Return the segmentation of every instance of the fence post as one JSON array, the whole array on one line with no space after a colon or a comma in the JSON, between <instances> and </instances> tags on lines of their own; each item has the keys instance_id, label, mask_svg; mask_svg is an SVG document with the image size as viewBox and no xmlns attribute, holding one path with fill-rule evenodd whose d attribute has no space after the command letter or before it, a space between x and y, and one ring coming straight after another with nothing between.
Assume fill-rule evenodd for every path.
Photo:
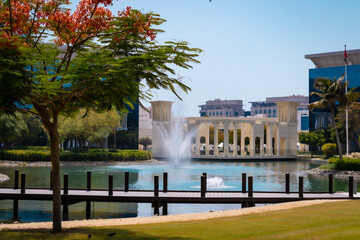
<instances>
[{"instance_id":1,"label":"fence post","mask_svg":"<svg viewBox=\"0 0 360 240\"><path fill-rule=\"evenodd\" d=\"M109 175L108 178L108 195L111 196L113 195L113 175Z\"/></svg>"},{"instance_id":2,"label":"fence post","mask_svg":"<svg viewBox=\"0 0 360 240\"><path fill-rule=\"evenodd\" d=\"M334 190L333 192L333 174L330 173L328 177L329 177L329 193L332 194L333 194Z\"/></svg>"},{"instance_id":3,"label":"fence post","mask_svg":"<svg viewBox=\"0 0 360 240\"><path fill-rule=\"evenodd\" d=\"M286 194L289 194L290 192L290 174L288 173L286 173L285 177L286 175L286 183L285 190Z\"/></svg>"},{"instance_id":4,"label":"fence post","mask_svg":"<svg viewBox=\"0 0 360 240\"><path fill-rule=\"evenodd\" d=\"M64 192L63 190L64 195L67 195L68 193L68 174L65 173L64 176Z\"/></svg>"},{"instance_id":5,"label":"fence post","mask_svg":"<svg viewBox=\"0 0 360 240\"><path fill-rule=\"evenodd\" d=\"M246 173L242 173L242 193L246 193L246 187L247 183L246 178Z\"/></svg>"},{"instance_id":6,"label":"fence post","mask_svg":"<svg viewBox=\"0 0 360 240\"><path fill-rule=\"evenodd\" d=\"M353 198L354 192L354 180L353 176L349 176L349 197L352 198Z\"/></svg>"},{"instance_id":7,"label":"fence post","mask_svg":"<svg viewBox=\"0 0 360 240\"><path fill-rule=\"evenodd\" d=\"M91 173L92 175L91 171L87 171L87 187L86 191L91 191Z\"/></svg>"},{"instance_id":8,"label":"fence post","mask_svg":"<svg viewBox=\"0 0 360 240\"><path fill-rule=\"evenodd\" d=\"M303 178L301 175L299 178L299 198L303 198Z\"/></svg>"},{"instance_id":9,"label":"fence post","mask_svg":"<svg viewBox=\"0 0 360 240\"><path fill-rule=\"evenodd\" d=\"M164 193L168 191L168 174L169 173L165 172L163 174L163 191Z\"/></svg>"},{"instance_id":10,"label":"fence post","mask_svg":"<svg viewBox=\"0 0 360 240\"><path fill-rule=\"evenodd\" d=\"M164 215L168 215L168 204L167 203L163 203L162 208L162 214Z\"/></svg>"},{"instance_id":11,"label":"fence post","mask_svg":"<svg viewBox=\"0 0 360 240\"><path fill-rule=\"evenodd\" d=\"M204 185L204 189L206 193L207 191L207 173L205 172L203 174L204 178L204 182L205 184Z\"/></svg>"},{"instance_id":12,"label":"fence post","mask_svg":"<svg viewBox=\"0 0 360 240\"><path fill-rule=\"evenodd\" d=\"M206 185L205 181L205 177L203 174L201 177L201 197L205 197L205 192L206 194L205 188L206 190L205 185Z\"/></svg>"},{"instance_id":13,"label":"fence post","mask_svg":"<svg viewBox=\"0 0 360 240\"><path fill-rule=\"evenodd\" d=\"M159 176L154 176L154 196L157 197L159 196Z\"/></svg>"},{"instance_id":14,"label":"fence post","mask_svg":"<svg viewBox=\"0 0 360 240\"><path fill-rule=\"evenodd\" d=\"M18 219L18 201L19 200L15 199L13 201L13 219L16 220ZM17 168L14 173L14 189L18 189L19 187L19 171Z\"/></svg>"},{"instance_id":15,"label":"fence post","mask_svg":"<svg viewBox=\"0 0 360 240\"><path fill-rule=\"evenodd\" d=\"M25 188L26 188L25 184L25 180L26 176L23 172L21 175L21 193L25 193Z\"/></svg>"},{"instance_id":16,"label":"fence post","mask_svg":"<svg viewBox=\"0 0 360 240\"><path fill-rule=\"evenodd\" d=\"M248 197L251 198L253 197L253 178L254 177L250 176L248 178Z\"/></svg>"},{"instance_id":17,"label":"fence post","mask_svg":"<svg viewBox=\"0 0 360 240\"><path fill-rule=\"evenodd\" d=\"M154 197L157 197L159 196L159 176L154 176ZM160 205L157 199L158 198L155 198L153 202L154 211L154 215L159 215L159 205Z\"/></svg>"},{"instance_id":18,"label":"fence post","mask_svg":"<svg viewBox=\"0 0 360 240\"><path fill-rule=\"evenodd\" d=\"M129 172L125 172L125 180L124 187L124 191L127 192L129 191Z\"/></svg>"},{"instance_id":19,"label":"fence post","mask_svg":"<svg viewBox=\"0 0 360 240\"><path fill-rule=\"evenodd\" d=\"M19 171L20 170L16 169L14 175L14 189L18 189L19 187Z\"/></svg>"}]
</instances>

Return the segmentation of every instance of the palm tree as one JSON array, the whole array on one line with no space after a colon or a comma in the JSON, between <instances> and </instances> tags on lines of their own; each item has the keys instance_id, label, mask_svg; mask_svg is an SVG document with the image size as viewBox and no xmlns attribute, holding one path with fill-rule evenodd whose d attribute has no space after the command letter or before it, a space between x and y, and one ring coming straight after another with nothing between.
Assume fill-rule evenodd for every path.
<instances>
[{"instance_id":1,"label":"palm tree","mask_svg":"<svg viewBox=\"0 0 360 240\"><path fill-rule=\"evenodd\" d=\"M320 99L317 101L310 104L309 107L310 109L317 108L328 108L330 111L330 117L331 123L335 131L338 149L340 159L343 160L342 152L342 148L339 135L338 130L335 123L335 111L337 106L342 107L346 106L353 102L358 98L359 94L352 89L347 92L345 92L346 87L347 89L348 82L343 83L344 77L342 76L338 79L334 78L334 80L329 79L325 78L316 78L314 81L314 88L319 92L311 92L310 95L317 95Z\"/></svg>"}]
</instances>

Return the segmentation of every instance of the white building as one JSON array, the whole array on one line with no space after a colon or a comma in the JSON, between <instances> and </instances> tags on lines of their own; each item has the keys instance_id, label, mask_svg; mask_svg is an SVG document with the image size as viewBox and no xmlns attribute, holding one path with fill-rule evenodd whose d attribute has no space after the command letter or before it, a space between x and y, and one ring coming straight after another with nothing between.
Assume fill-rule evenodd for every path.
<instances>
[{"instance_id":1,"label":"white building","mask_svg":"<svg viewBox=\"0 0 360 240\"><path fill-rule=\"evenodd\" d=\"M291 102L276 102L278 107L278 118L232 117L193 117L185 118L187 129L182 130L189 132L196 131L194 146L188 146L194 156L204 155L206 157L231 157L235 158L240 157L277 157L294 158L297 154L297 111L299 103ZM172 102L166 101L157 101L152 102L153 138L152 152L154 156L167 156L170 154L166 147L166 141L160 133L163 130L171 131L170 126L172 121L171 112ZM230 144L230 133L238 133L233 135L233 142L236 146ZM224 141L220 143L218 135L224 133ZM160 125L162 129L158 129Z\"/></svg>"},{"instance_id":2,"label":"white building","mask_svg":"<svg viewBox=\"0 0 360 240\"><path fill-rule=\"evenodd\" d=\"M295 102L299 103L298 110L298 114L297 116L298 120L298 124L297 128L298 132L303 131L308 131L309 127L309 112L308 107L309 101L309 97L301 95L290 95L292 96L276 97L267 97L265 101L251 102L251 116L261 115L268 118L278 118L278 107L276 102Z\"/></svg>"},{"instance_id":3,"label":"white building","mask_svg":"<svg viewBox=\"0 0 360 240\"><path fill-rule=\"evenodd\" d=\"M146 110L141 107L139 107L139 139L143 137L150 137L148 138L152 139L152 127L151 110L152 108L150 107Z\"/></svg>"}]
</instances>

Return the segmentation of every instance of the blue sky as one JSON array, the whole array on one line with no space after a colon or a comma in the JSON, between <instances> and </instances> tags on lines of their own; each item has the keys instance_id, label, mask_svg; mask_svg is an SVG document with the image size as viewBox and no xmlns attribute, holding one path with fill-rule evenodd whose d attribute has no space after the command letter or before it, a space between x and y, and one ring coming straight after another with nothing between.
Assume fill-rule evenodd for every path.
<instances>
[{"instance_id":1,"label":"blue sky","mask_svg":"<svg viewBox=\"0 0 360 240\"><path fill-rule=\"evenodd\" d=\"M167 21L161 28L166 31L157 37L159 42L169 40L188 41L192 47L202 48L204 52L198 57L202 64L196 64L192 70L178 70L179 75L186 77L183 81L193 89L188 95L182 94L184 101L181 112L181 116L199 116L199 105L216 98L225 99L239 99L244 101L246 111L250 108L249 101L258 101L263 100L267 97L284 96L294 94L308 95L308 69L314 67L311 61L304 58L304 54L309 54L343 50L345 43L348 49L359 49L360 31L359 27L360 19L360 1L310 0L295 1L281 0L213 0L210 4L209 0L119 0L111 7L115 12L128 6L145 11L152 11L158 14ZM157 91L153 100L176 100L173 95L164 91Z\"/></svg>"}]
</instances>

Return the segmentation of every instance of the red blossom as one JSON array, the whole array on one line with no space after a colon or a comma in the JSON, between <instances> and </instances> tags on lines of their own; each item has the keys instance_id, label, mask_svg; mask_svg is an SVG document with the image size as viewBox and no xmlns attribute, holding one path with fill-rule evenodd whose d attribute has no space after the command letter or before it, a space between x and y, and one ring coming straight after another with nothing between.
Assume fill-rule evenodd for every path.
<instances>
[{"instance_id":1,"label":"red blossom","mask_svg":"<svg viewBox=\"0 0 360 240\"><path fill-rule=\"evenodd\" d=\"M8 7L4 0L0 5L0 22L3 23L5 28L0 29L0 37L18 36L21 38L30 39L26 36L39 37L42 31L55 35L55 42L60 45L67 44L71 45L89 38L96 37L105 30L111 27L111 23L113 16L111 12L107 7L112 4L113 0L81 0L74 12L62 8L63 5L69 4L69 0L10 0L11 8L11 15ZM156 35L150 28L152 19L151 17L147 17L139 12L132 10L130 6L117 14L121 17L130 19L133 24L128 32L129 34L134 33L138 33L153 40L155 39Z\"/></svg>"}]
</instances>

